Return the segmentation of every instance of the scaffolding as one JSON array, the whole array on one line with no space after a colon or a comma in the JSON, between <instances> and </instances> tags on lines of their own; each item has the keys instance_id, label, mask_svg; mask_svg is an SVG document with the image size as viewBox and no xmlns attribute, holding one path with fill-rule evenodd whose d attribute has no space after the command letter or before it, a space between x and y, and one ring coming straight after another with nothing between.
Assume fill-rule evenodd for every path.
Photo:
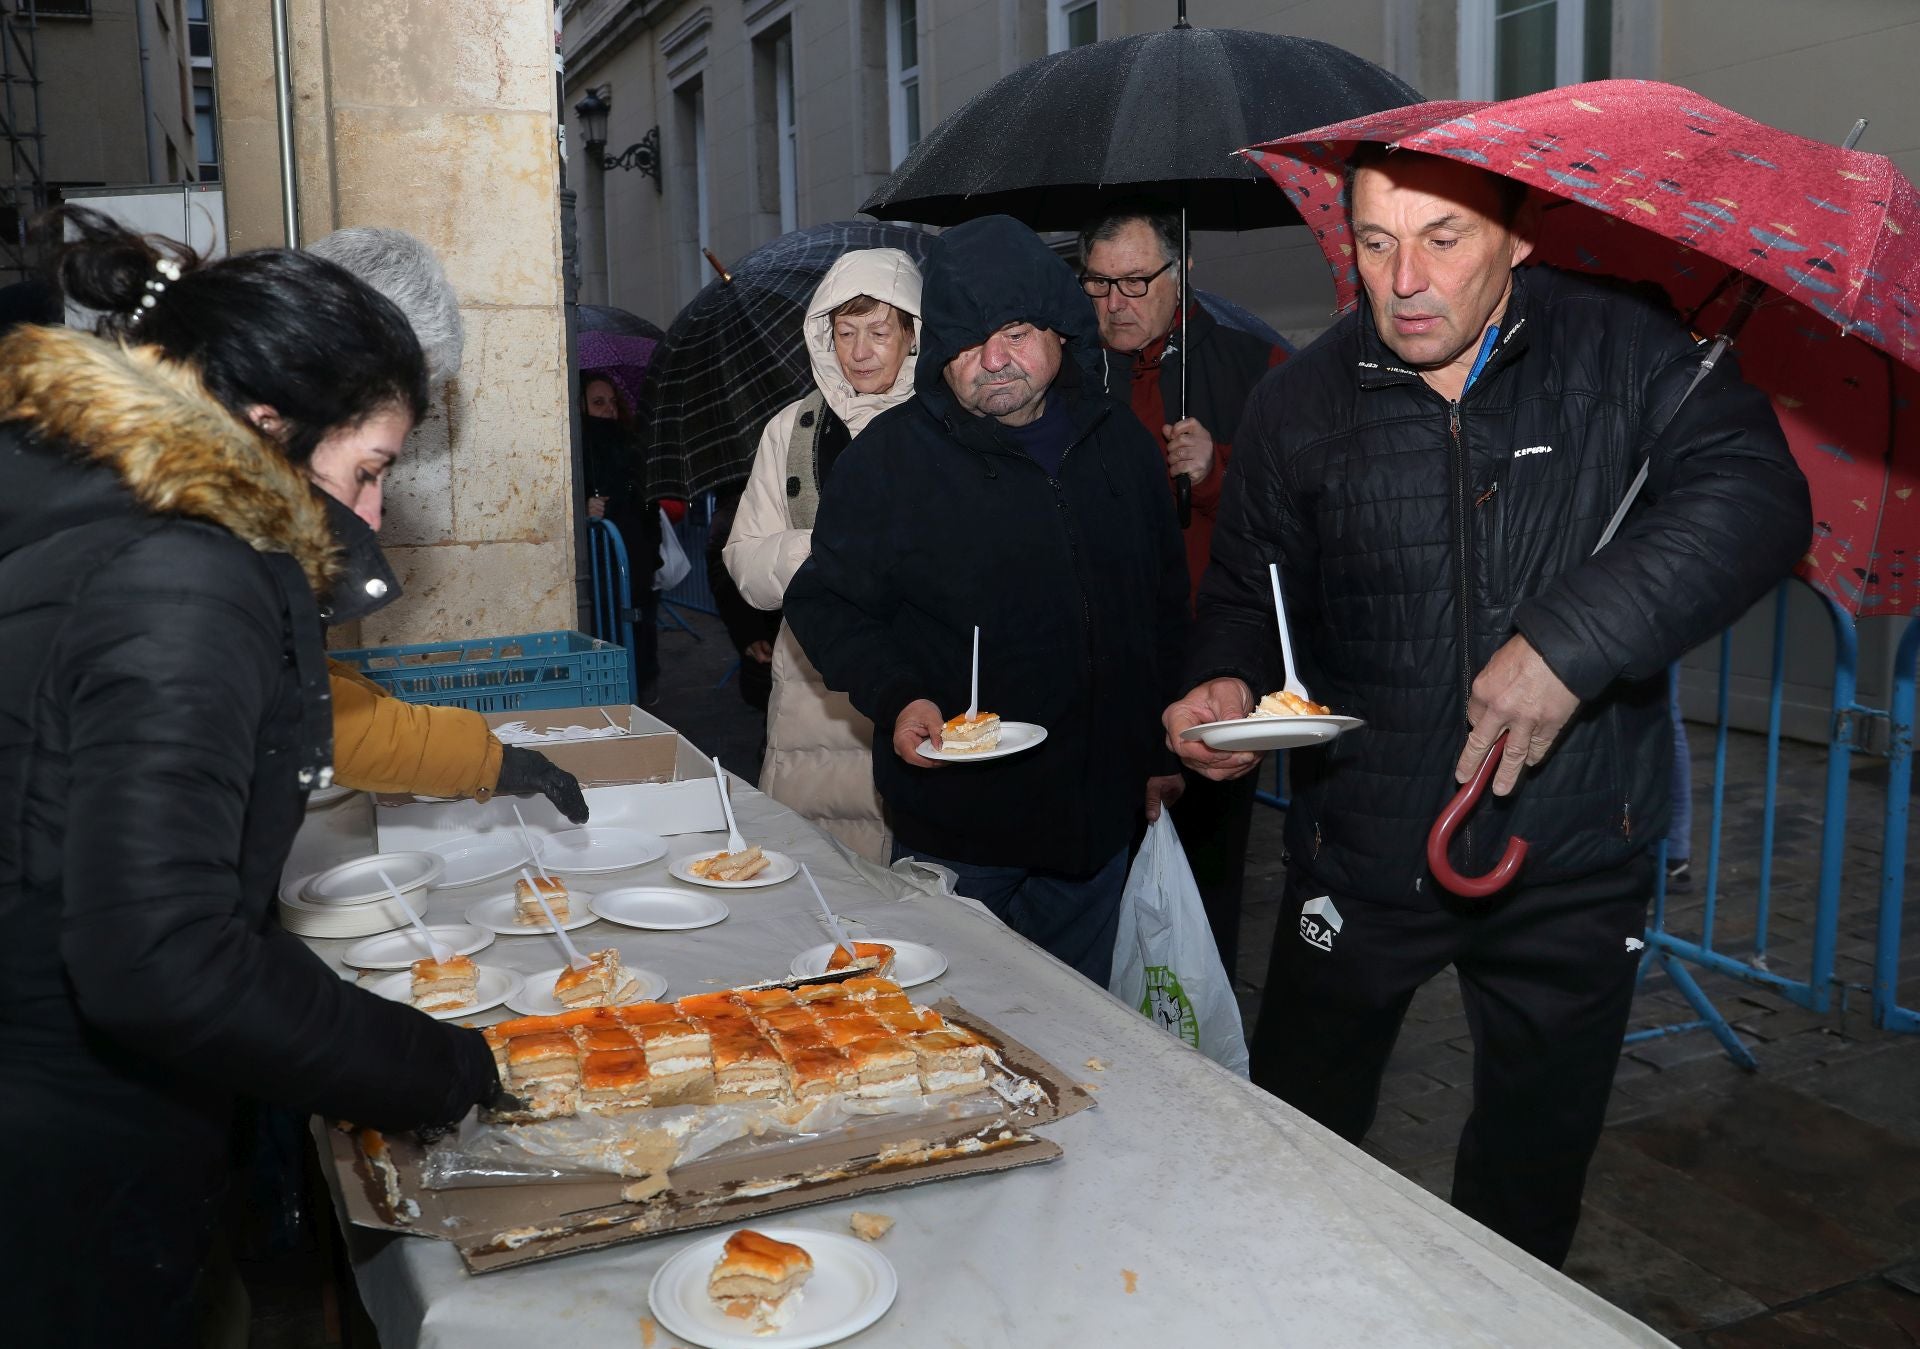
<instances>
[{"instance_id":1,"label":"scaffolding","mask_svg":"<svg viewBox=\"0 0 1920 1349\"><path fill-rule=\"evenodd\" d=\"M30 223L49 205L45 169L43 128L36 46L37 19L36 0L0 0L0 140L4 140L9 170L0 181L0 286L27 278L36 262L29 231Z\"/></svg>"}]
</instances>

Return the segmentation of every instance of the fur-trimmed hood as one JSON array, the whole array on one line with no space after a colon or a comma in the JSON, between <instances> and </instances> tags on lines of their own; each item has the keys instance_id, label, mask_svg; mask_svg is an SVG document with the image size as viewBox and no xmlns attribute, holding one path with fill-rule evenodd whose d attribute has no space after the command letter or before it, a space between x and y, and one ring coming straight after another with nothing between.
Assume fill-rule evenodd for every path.
<instances>
[{"instance_id":1,"label":"fur-trimmed hood","mask_svg":"<svg viewBox=\"0 0 1920 1349\"><path fill-rule=\"evenodd\" d=\"M153 347L125 347L94 336L58 328L24 327L0 340L0 422L17 422L78 459L109 468L141 508L154 514L195 519L224 528L260 552L287 552L297 560L316 594L325 594L337 570L337 548L323 503L309 481L267 439L240 423L211 396L190 368L164 360Z\"/></svg>"}]
</instances>

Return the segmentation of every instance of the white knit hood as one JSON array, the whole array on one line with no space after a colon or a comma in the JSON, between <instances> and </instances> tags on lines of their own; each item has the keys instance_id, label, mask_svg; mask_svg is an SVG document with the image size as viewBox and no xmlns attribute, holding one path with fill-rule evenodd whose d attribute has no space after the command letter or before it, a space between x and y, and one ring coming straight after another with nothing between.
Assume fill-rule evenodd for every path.
<instances>
[{"instance_id":1,"label":"white knit hood","mask_svg":"<svg viewBox=\"0 0 1920 1349\"><path fill-rule=\"evenodd\" d=\"M865 295L915 317L914 350L918 348L922 277L912 259L900 249L882 248L849 252L836 261L813 294L805 322L805 337L817 385L834 413L856 437L874 416L914 395L915 360L910 350L891 388L883 394L859 395L842 372L834 349L830 312L849 300Z\"/></svg>"}]
</instances>

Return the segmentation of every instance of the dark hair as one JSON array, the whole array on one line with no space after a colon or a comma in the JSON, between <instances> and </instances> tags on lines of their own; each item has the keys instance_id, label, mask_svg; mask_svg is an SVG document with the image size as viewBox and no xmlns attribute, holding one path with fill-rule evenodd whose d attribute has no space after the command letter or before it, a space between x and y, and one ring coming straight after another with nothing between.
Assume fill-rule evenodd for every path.
<instances>
[{"instance_id":1,"label":"dark hair","mask_svg":"<svg viewBox=\"0 0 1920 1349\"><path fill-rule=\"evenodd\" d=\"M897 306L868 295L862 294L845 301L828 312L829 322L845 317L862 317L885 305L891 310L896 321L909 337L913 335L915 323L914 316L909 312Z\"/></svg>"},{"instance_id":2,"label":"dark hair","mask_svg":"<svg viewBox=\"0 0 1920 1349\"><path fill-rule=\"evenodd\" d=\"M636 418L635 410L630 406L627 395L618 382L607 371L596 369L580 371L579 380L580 407L584 415L590 385L597 383L605 383L613 393L616 409L616 420L623 429L630 431L634 429Z\"/></svg>"},{"instance_id":3,"label":"dark hair","mask_svg":"<svg viewBox=\"0 0 1920 1349\"><path fill-rule=\"evenodd\" d=\"M1526 183L1445 156L1410 150L1396 150L1392 146L1377 142L1362 142L1347 160L1347 172L1342 187L1342 202L1351 219L1353 186L1358 171L1370 167L1378 168L1389 161L1402 162L1409 157L1436 161L1483 174L1490 182L1495 193L1499 222L1505 227L1512 227L1530 191Z\"/></svg>"},{"instance_id":4,"label":"dark hair","mask_svg":"<svg viewBox=\"0 0 1920 1349\"><path fill-rule=\"evenodd\" d=\"M1082 269L1094 244L1112 241L1128 225L1137 221L1149 226L1159 244L1164 262L1177 264L1180 254L1180 209L1163 199L1141 196L1127 196L1108 202L1083 228L1079 236L1079 244Z\"/></svg>"},{"instance_id":5,"label":"dark hair","mask_svg":"<svg viewBox=\"0 0 1920 1349\"><path fill-rule=\"evenodd\" d=\"M304 463L325 436L397 405L418 421L427 408L426 360L407 320L391 302L336 264L300 251L262 248L210 263L178 242L133 233L99 212L68 205L52 214L69 236L56 257L58 280L69 298L104 315L98 330L132 345L156 345L168 358L193 367L213 397L244 423L248 407L266 404L283 422L276 440L291 462Z\"/></svg>"}]
</instances>

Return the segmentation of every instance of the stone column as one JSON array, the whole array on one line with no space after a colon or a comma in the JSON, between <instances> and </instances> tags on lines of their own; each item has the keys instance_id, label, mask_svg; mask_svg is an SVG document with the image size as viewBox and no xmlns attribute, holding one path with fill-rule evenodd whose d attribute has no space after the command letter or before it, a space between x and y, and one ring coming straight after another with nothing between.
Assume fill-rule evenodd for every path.
<instances>
[{"instance_id":1,"label":"stone column","mask_svg":"<svg viewBox=\"0 0 1920 1349\"><path fill-rule=\"evenodd\" d=\"M575 215L580 279L579 303L603 305L610 303L606 244L605 171L602 165L603 145L583 145L571 155L568 179L578 187L578 201Z\"/></svg>"},{"instance_id":2,"label":"stone column","mask_svg":"<svg viewBox=\"0 0 1920 1349\"><path fill-rule=\"evenodd\" d=\"M572 489L551 0L290 0L303 240L349 225L387 225L413 232L437 251L461 300L466 342L462 371L443 393L390 475L382 542L403 582L404 598L361 625L360 643L381 645L574 627ZM262 0L214 0L230 235L236 249L280 243L270 24Z\"/></svg>"}]
</instances>

